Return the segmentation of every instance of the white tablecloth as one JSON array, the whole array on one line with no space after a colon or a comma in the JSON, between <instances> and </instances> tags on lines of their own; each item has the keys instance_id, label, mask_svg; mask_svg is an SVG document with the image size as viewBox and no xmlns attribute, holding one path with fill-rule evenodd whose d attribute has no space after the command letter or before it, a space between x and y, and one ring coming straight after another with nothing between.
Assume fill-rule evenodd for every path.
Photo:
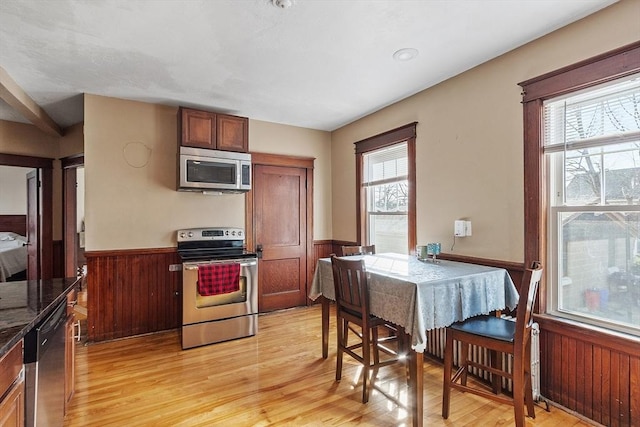
<instances>
[{"instance_id":1,"label":"white tablecloth","mask_svg":"<svg viewBox=\"0 0 640 427\"><path fill-rule=\"evenodd\" d=\"M447 326L457 321L481 314L485 314L508 307L512 310L517 305L518 293L507 271L503 269L472 264L440 260L437 264L430 261L421 261L412 256L397 254L377 254L353 257L355 259L364 258L367 270L370 295L370 305L372 314L403 327L412 337L412 348L418 352L423 352L426 344L426 331ZM313 280L310 297L313 301L321 295L335 301L335 292L330 258L323 258L318 261Z\"/></svg>"}]
</instances>

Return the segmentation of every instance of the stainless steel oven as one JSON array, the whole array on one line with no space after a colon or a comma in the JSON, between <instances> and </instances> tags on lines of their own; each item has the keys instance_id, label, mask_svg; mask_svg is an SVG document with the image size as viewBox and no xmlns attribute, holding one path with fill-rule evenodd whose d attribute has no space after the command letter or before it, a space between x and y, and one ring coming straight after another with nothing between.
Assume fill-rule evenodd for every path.
<instances>
[{"instance_id":1,"label":"stainless steel oven","mask_svg":"<svg viewBox=\"0 0 640 427\"><path fill-rule=\"evenodd\" d=\"M182 259L183 287L182 349L185 349L254 335L257 331L258 301L257 286L257 254L245 250L244 241L244 230L237 228L227 228L215 227L179 230L177 234L178 252ZM202 269L235 267L239 272L237 276L238 283L230 290L224 290L213 294L203 293L200 284Z\"/></svg>"}]
</instances>

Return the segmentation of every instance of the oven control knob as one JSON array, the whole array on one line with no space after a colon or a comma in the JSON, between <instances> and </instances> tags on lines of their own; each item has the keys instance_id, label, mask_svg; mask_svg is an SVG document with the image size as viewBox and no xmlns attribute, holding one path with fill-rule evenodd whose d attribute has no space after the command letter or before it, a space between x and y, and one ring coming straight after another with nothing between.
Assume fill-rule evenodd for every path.
<instances>
[{"instance_id":1,"label":"oven control knob","mask_svg":"<svg viewBox=\"0 0 640 427\"><path fill-rule=\"evenodd\" d=\"M233 230L231 234L233 235L231 236L234 236L236 235L236 232L234 231Z\"/></svg>"},{"instance_id":2,"label":"oven control knob","mask_svg":"<svg viewBox=\"0 0 640 427\"><path fill-rule=\"evenodd\" d=\"M237 235L239 236L237 237L241 237L243 233L242 231L238 231Z\"/></svg>"},{"instance_id":3,"label":"oven control knob","mask_svg":"<svg viewBox=\"0 0 640 427\"><path fill-rule=\"evenodd\" d=\"M194 236L193 232L188 232L188 237L190 237L190 238Z\"/></svg>"},{"instance_id":4,"label":"oven control knob","mask_svg":"<svg viewBox=\"0 0 640 427\"><path fill-rule=\"evenodd\" d=\"M180 232L179 235L180 238L184 238L185 237L185 233L184 232Z\"/></svg>"}]
</instances>

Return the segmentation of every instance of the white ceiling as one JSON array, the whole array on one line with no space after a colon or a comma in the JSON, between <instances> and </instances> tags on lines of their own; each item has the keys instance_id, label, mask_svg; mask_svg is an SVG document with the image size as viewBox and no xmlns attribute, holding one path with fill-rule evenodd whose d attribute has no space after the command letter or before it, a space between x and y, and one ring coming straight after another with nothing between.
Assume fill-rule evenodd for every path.
<instances>
[{"instance_id":1,"label":"white ceiling","mask_svg":"<svg viewBox=\"0 0 640 427\"><path fill-rule=\"evenodd\" d=\"M331 131L610 5L617 0L292 0L291 8L280 9L267 0L1 0L0 5L0 67L62 127L83 121L82 92L160 104L189 106L266 121ZM397 62L391 57L396 50L410 46L420 52L413 61ZM0 101L0 119L27 122L19 113Z\"/></svg>"}]
</instances>

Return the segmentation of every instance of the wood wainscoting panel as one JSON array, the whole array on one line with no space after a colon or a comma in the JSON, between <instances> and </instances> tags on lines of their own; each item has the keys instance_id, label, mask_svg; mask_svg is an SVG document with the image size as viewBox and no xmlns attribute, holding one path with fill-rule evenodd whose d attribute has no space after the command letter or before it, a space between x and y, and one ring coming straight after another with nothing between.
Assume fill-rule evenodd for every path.
<instances>
[{"instance_id":1,"label":"wood wainscoting panel","mask_svg":"<svg viewBox=\"0 0 640 427\"><path fill-rule=\"evenodd\" d=\"M524 264L520 263L504 261L489 259L473 257L448 253L443 253L438 256L442 259L453 261L469 263L504 269L508 272L516 288L520 289L521 284L525 268Z\"/></svg>"},{"instance_id":2,"label":"wood wainscoting panel","mask_svg":"<svg viewBox=\"0 0 640 427\"><path fill-rule=\"evenodd\" d=\"M324 240L320 241L314 241L314 250L312 263L312 267L311 277L314 274L318 259L325 258L329 257L332 252L333 254L333 242L330 240Z\"/></svg>"},{"instance_id":3,"label":"wood wainscoting panel","mask_svg":"<svg viewBox=\"0 0 640 427\"><path fill-rule=\"evenodd\" d=\"M87 321L89 341L101 341L149 333L176 328L181 325L181 308L182 272L169 272L169 265L182 263L175 248L159 248L155 249L105 251L92 251L85 254L87 261Z\"/></svg>"},{"instance_id":4,"label":"wood wainscoting panel","mask_svg":"<svg viewBox=\"0 0 640 427\"><path fill-rule=\"evenodd\" d=\"M587 327L571 321L563 320L549 316L535 316L541 328L540 338L541 364L541 394L552 401L577 412L601 424L609 426L640 426L640 339Z\"/></svg>"}]
</instances>

